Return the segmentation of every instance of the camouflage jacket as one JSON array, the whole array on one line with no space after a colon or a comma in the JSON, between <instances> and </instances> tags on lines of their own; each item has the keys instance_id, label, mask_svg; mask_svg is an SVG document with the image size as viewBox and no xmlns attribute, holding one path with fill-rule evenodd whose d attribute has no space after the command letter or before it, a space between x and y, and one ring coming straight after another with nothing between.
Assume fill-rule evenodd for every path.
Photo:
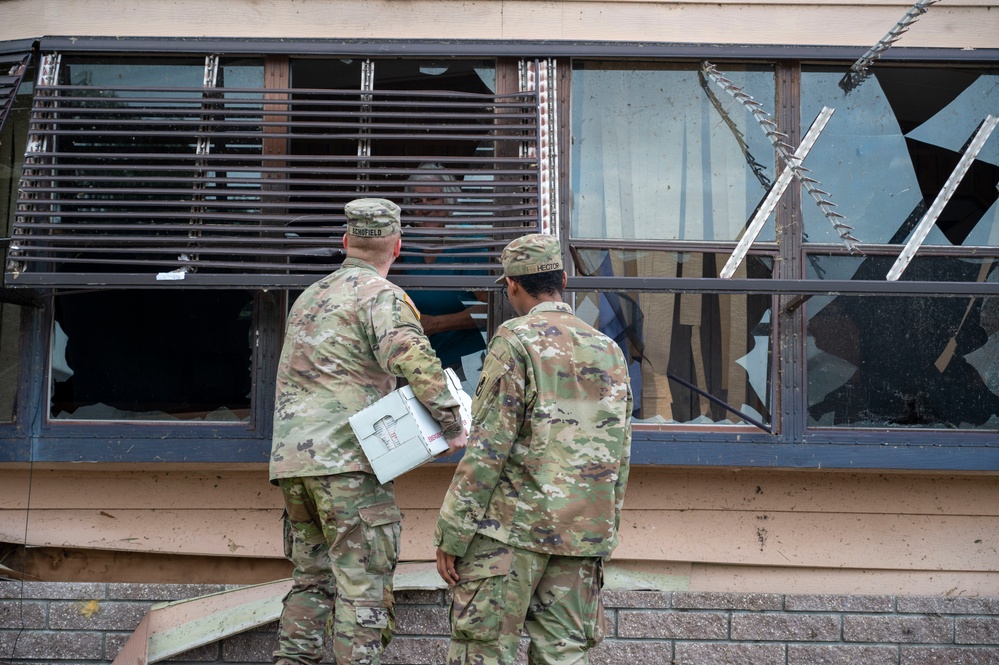
<instances>
[{"instance_id":1,"label":"camouflage jacket","mask_svg":"<svg viewBox=\"0 0 999 665\"><path fill-rule=\"evenodd\" d=\"M276 381L276 395L270 470L271 482L284 477L313 476L372 470L349 424L348 417L395 389L398 375L406 378L416 395L442 427L446 438L451 438L462 429L457 403L446 388L442 369L419 322L419 315L402 290L384 279L371 264L348 257L338 270L305 289L290 311Z\"/></svg>"},{"instance_id":2,"label":"camouflage jacket","mask_svg":"<svg viewBox=\"0 0 999 665\"><path fill-rule=\"evenodd\" d=\"M449 553L462 556L476 531L522 549L567 556L609 556L615 545L630 466L632 396L627 367L622 352L614 342L573 315L569 304L546 302L535 306L529 314L504 323L490 342L472 406L472 422L468 445L446 495L435 533L435 545Z\"/></svg>"}]
</instances>

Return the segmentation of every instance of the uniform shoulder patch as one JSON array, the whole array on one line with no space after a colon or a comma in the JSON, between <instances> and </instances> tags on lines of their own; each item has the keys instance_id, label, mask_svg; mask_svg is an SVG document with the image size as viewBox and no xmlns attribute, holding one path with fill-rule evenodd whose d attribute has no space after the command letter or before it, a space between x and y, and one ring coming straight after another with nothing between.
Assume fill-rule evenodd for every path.
<instances>
[{"instance_id":1,"label":"uniform shoulder patch","mask_svg":"<svg viewBox=\"0 0 999 665\"><path fill-rule=\"evenodd\" d=\"M479 380L474 391L474 397L479 397L485 387L491 384L492 380L489 368L484 368L480 375Z\"/></svg>"},{"instance_id":2,"label":"uniform shoulder patch","mask_svg":"<svg viewBox=\"0 0 999 665\"><path fill-rule=\"evenodd\" d=\"M421 315L418 309L407 293L403 292L403 301L411 308L415 315L417 319L421 319Z\"/></svg>"}]
</instances>

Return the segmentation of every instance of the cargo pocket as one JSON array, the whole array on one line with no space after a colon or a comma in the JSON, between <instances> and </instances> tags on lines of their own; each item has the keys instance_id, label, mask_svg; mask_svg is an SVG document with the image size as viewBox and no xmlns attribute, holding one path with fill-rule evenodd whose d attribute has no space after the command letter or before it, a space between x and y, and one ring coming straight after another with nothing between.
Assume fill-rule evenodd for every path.
<instances>
[{"instance_id":1,"label":"cargo pocket","mask_svg":"<svg viewBox=\"0 0 999 665\"><path fill-rule=\"evenodd\" d=\"M499 544L490 551L469 552L456 561L456 571L460 580L454 589L450 613L452 639L464 641L492 642L499 639L503 622L507 614L504 599L507 577L510 571L514 555L513 550L505 545Z\"/></svg>"},{"instance_id":2,"label":"cargo pocket","mask_svg":"<svg viewBox=\"0 0 999 665\"><path fill-rule=\"evenodd\" d=\"M399 556L402 514L394 501L359 508L358 512L361 520L362 536L366 552L365 570L372 575L388 575L393 573Z\"/></svg>"},{"instance_id":3,"label":"cargo pocket","mask_svg":"<svg viewBox=\"0 0 999 665\"><path fill-rule=\"evenodd\" d=\"M584 621L584 628L587 647L592 648L604 640L606 628L606 618L601 596L601 590L604 584L603 559L595 559L594 568L590 577L590 587L587 602L588 607L584 616L592 617L592 621Z\"/></svg>"},{"instance_id":4,"label":"cargo pocket","mask_svg":"<svg viewBox=\"0 0 999 665\"><path fill-rule=\"evenodd\" d=\"M369 607L359 606L355 608L356 610L356 621L357 625L368 628L386 629L389 625L390 612L387 608L379 607Z\"/></svg>"},{"instance_id":5,"label":"cargo pocket","mask_svg":"<svg viewBox=\"0 0 999 665\"><path fill-rule=\"evenodd\" d=\"M394 628L394 616L392 610L384 607L359 606L355 608L356 625L350 630L350 651L346 654L342 654L334 647L335 662L340 662L356 664L368 664L381 662L380 655L391 641Z\"/></svg>"},{"instance_id":6,"label":"cargo pocket","mask_svg":"<svg viewBox=\"0 0 999 665\"><path fill-rule=\"evenodd\" d=\"M293 550L294 536L291 527L290 520L288 516L287 510L284 510L282 518L283 526L283 549L285 557L290 560L292 558Z\"/></svg>"}]
</instances>

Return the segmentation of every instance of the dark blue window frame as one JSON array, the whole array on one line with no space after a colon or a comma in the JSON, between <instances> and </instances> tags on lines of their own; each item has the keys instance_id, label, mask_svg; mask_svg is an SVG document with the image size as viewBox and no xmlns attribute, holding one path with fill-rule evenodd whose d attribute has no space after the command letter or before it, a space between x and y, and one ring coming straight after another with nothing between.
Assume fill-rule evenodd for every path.
<instances>
[{"instance_id":1,"label":"dark blue window frame","mask_svg":"<svg viewBox=\"0 0 999 665\"><path fill-rule=\"evenodd\" d=\"M935 442L933 434L860 430L825 431L804 429L796 441L782 434L766 435L749 428L738 431L711 431L637 428L635 432L633 454L635 463L654 465L846 469L943 470L970 471L999 469L999 435L993 432L965 433L958 442L942 432ZM141 462L265 463L269 449L269 409L261 402L262 386L257 386L255 429L225 431L205 423L181 427L115 423L71 424L67 423L45 424L42 412L47 345L42 334L43 310L29 312L22 338L25 352L21 375L16 423L0 423L0 462ZM521 55L525 50L535 55L547 48L551 55L649 55L648 45L574 46L501 45L469 46L466 50L488 49L491 54ZM807 57L820 60L841 59L852 56L852 49L799 49L758 50L758 58ZM655 44L662 56L703 57L747 56L745 49L673 47ZM884 59L915 60L967 60L968 53L946 50L909 50L896 48ZM999 50L972 54L978 62L999 62ZM272 344L280 345L280 329L269 332ZM155 42L161 52L170 51L176 44ZM93 39L92 50L106 50L109 45ZM298 46L304 52L315 52L317 46L304 43ZM134 40L136 49L149 48L148 40ZM259 45L240 44L240 48L260 53ZM428 45L429 52L440 53L442 47ZM692 291L711 287L688 285ZM224 42L233 53L235 42ZM371 45L354 45L359 52ZM329 43L317 48L330 49Z\"/></svg>"}]
</instances>

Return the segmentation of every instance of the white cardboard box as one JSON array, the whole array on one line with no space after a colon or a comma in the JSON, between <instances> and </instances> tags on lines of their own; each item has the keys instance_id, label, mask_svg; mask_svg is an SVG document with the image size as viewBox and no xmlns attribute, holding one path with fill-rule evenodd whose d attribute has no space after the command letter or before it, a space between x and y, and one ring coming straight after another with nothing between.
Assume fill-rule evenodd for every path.
<instances>
[{"instance_id":1,"label":"white cardboard box","mask_svg":"<svg viewBox=\"0 0 999 665\"><path fill-rule=\"evenodd\" d=\"M411 387L407 385L392 392L350 417L349 422L380 482L384 483L432 459L447 449L447 443L440 429L427 410L415 396ZM447 387L459 403L462 422L467 435L470 427L471 397L461 389L461 384L453 370L447 369L445 373Z\"/></svg>"}]
</instances>

